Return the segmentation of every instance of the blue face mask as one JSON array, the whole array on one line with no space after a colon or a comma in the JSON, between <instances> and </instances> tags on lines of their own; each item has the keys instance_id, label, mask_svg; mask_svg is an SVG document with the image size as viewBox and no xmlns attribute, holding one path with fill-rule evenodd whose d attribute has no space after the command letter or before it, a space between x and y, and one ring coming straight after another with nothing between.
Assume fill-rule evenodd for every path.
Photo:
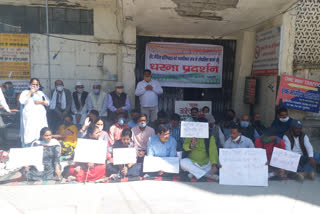
<instances>
[{"instance_id":1,"label":"blue face mask","mask_svg":"<svg viewBox=\"0 0 320 214\"><path fill-rule=\"evenodd\" d=\"M120 118L118 121L118 124L121 126L124 124L125 120L124 118Z\"/></svg>"},{"instance_id":2,"label":"blue face mask","mask_svg":"<svg viewBox=\"0 0 320 214\"><path fill-rule=\"evenodd\" d=\"M41 141L45 144L49 144L44 140Z\"/></svg>"},{"instance_id":3,"label":"blue face mask","mask_svg":"<svg viewBox=\"0 0 320 214\"><path fill-rule=\"evenodd\" d=\"M139 127L144 128L147 126L147 123L139 123Z\"/></svg>"},{"instance_id":4,"label":"blue face mask","mask_svg":"<svg viewBox=\"0 0 320 214\"><path fill-rule=\"evenodd\" d=\"M100 89L93 89L93 91L96 95L97 94L100 92Z\"/></svg>"},{"instance_id":5,"label":"blue face mask","mask_svg":"<svg viewBox=\"0 0 320 214\"><path fill-rule=\"evenodd\" d=\"M243 127L247 128L249 126L249 122L247 121L241 121L240 124L241 127Z\"/></svg>"}]
</instances>

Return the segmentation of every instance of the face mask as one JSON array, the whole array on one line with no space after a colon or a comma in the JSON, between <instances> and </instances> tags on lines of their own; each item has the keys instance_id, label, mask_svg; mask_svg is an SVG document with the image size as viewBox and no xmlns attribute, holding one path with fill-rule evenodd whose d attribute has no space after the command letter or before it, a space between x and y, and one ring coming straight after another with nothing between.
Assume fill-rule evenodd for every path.
<instances>
[{"instance_id":1,"label":"face mask","mask_svg":"<svg viewBox=\"0 0 320 214\"><path fill-rule=\"evenodd\" d=\"M237 138L232 140L233 142L237 142L240 138L240 134Z\"/></svg>"},{"instance_id":2,"label":"face mask","mask_svg":"<svg viewBox=\"0 0 320 214\"><path fill-rule=\"evenodd\" d=\"M124 118L120 118L118 121L118 124L121 126L124 124L125 120Z\"/></svg>"},{"instance_id":3,"label":"face mask","mask_svg":"<svg viewBox=\"0 0 320 214\"><path fill-rule=\"evenodd\" d=\"M289 119L289 117L285 117L287 118L280 118L278 119L282 122L287 122Z\"/></svg>"},{"instance_id":4,"label":"face mask","mask_svg":"<svg viewBox=\"0 0 320 214\"><path fill-rule=\"evenodd\" d=\"M35 91L38 91L39 89L39 87L34 87L30 86L29 88L31 89L35 89Z\"/></svg>"},{"instance_id":5,"label":"face mask","mask_svg":"<svg viewBox=\"0 0 320 214\"><path fill-rule=\"evenodd\" d=\"M42 143L47 144L49 143L44 140L42 140Z\"/></svg>"},{"instance_id":6,"label":"face mask","mask_svg":"<svg viewBox=\"0 0 320 214\"><path fill-rule=\"evenodd\" d=\"M147 123L139 123L139 127L144 128L147 126Z\"/></svg>"},{"instance_id":7,"label":"face mask","mask_svg":"<svg viewBox=\"0 0 320 214\"><path fill-rule=\"evenodd\" d=\"M56 85L56 90L60 92L63 90L64 86L62 85L58 85L57 87Z\"/></svg>"},{"instance_id":8,"label":"face mask","mask_svg":"<svg viewBox=\"0 0 320 214\"><path fill-rule=\"evenodd\" d=\"M10 94L13 94L14 92L14 88L8 88L7 92Z\"/></svg>"},{"instance_id":9,"label":"face mask","mask_svg":"<svg viewBox=\"0 0 320 214\"><path fill-rule=\"evenodd\" d=\"M249 126L249 122L247 121L241 121L240 124L241 127L243 127L247 128Z\"/></svg>"},{"instance_id":10,"label":"face mask","mask_svg":"<svg viewBox=\"0 0 320 214\"><path fill-rule=\"evenodd\" d=\"M83 93L83 90L85 89L81 88L77 88L76 90L79 94Z\"/></svg>"},{"instance_id":11,"label":"face mask","mask_svg":"<svg viewBox=\"0 0 320 214\"><path fill-rule=\"evenodd\" d=\"M93 91L95 94L99 94L100 93L100 89L93 89Z\"/></svg>"},{"instance_id":12,"label":"face mask","mask_svg":"<svg viewBox=\"0 0 320 214\"><path fill-rule=\"evenodd\" d=\"M103 126L97 126L101 132L103 130Z\"/></svg>"},{"instance_id":13,"label":"face mask","mask_svg":"<svg viewBox=\"0 0 320 214\"><path fill-rule=\"evenodd\" d=\"M123 88L116 88L116 92L119 94L123 93Z\"/></svg>"}]
</instances>

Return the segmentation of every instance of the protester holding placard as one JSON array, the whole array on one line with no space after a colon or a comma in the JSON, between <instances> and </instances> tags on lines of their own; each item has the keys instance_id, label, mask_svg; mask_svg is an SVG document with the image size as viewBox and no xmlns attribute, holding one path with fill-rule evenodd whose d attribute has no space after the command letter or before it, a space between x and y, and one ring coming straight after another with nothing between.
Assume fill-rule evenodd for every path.
<instances>
[{"instance_id":1,"label":"protester holding placard","mask_svg":"<svg viewBox=\"0 0 320 214\"><path fill-rule=\"evenodd\" d=\"M138 116L138 122L139 126L137 126L131 129L132 131L132 138L135 144L136 148L137 151L141 151L139 150L146 151L147 149L147 144L150 137L155 135L155 133L154 129L148 126L147 123L148 122L147 115L143 114Z\"/></svg>"},{"instance_id":2,"label":"protester holding placard","mask_svg":"<svg viewBox=\"0 0 320 214\"><path fill-rule=\"evenodd\" d=\"M252 140L242 135L242 131L240 127L236 125L235 125L231 127L231 134L230 138L226 141L224 147L227 148L254 148L254 144L253 144Z\"/></svg>"},{"instance_id":3,"label":"protester holding placard","mask_svg":"<svg viewBox=\"0 0 320 214\"><path fill-rule=\"evenodd\" d=\"M285 141L286 150L291 151L297 153L301 155L300 161L298 167L298 172L301 179L302 180L305 178L309 178L313 180L315 175L314 176L314 171L316 168L316 162L319 162L319 154L317 153L314 154L312 145L311 144L308 136L303 132L302 131L303 126L300 120L292 120L289 131L285 133L284 138L283 136L284 143Z\"/></svg>"},{"instance_id":4,"label":"protester holding placard","mask_svg":"<svg viewBox=\"0 0 320 214\"><path fill-rule=\"evenodd\" d=\"M291 123L293 119L292 118L288 116L288 111L286 108L282 107L278 109L277 114L278 118L273 121L271 125L271 127L275 128L277 131L277 136L280 136L278 137L283 138L284 134L289 130L290 126Z\"/></svg>"},{"instance_id":5,"label":"protester holding placard","mask_svg":"<svg viewBox=\"0 0 320 214\"><path fill-rule=\"evenodd\" d=\"M267 128L269 129L265 129L262 135L263 136L258 137L255 142L255 147L258 148L262 148L266 150L266 151L268 163L269 165L271 160L273 149L275 148L279 148L285 150L285 144L283 140L277 136L276 135L276 130L273 128ZM271 166L269 166L269 177L272 179L280 179L284 177L285 177L285 172L283 169L279 169Z\"/></svg>"},{"instance_id":6,"label":"protester holding placard","mask_svg":"<svg viewBox=\"0 0 320 214\"><path fill-rule=\"evenodd\" d=\"M209 139L199 138L186 138L183 145L183 149L189 153L187 158L182 159L180 162L181 169L185 171L189 172L189 178L195 176L197 180L204 176L217 181L219 178L217 174L218 170L218 154L217 147L215 141L215 139L212 135Z\"/></svg>"},{"instance_id":7,"label":"protester holding placard","mask_svg":"<svg viewBox=\"0 0 320 214\"><path fill-rule=\"evenodd\" d=\"M152 79L152 75L150 70L146 70L143 72L144 76L144 80L139 82L136 89L135 94L137 96L139 96L141 108L141 113L147 115L151 123L155 120L156 120L156 116L158 112L158 95L162 94L163 90L159 82L155 80Z\"/></svg>"},{"instance_id":8,"label":"protester holding placard","mask_svg":"<svg viewBox=\"0 0 320 214\"><path fill-rule=\"evenodd\" d=\"M36 181L51 180L55 178L55 177L59 179L61 178L60 158L61 148L60 144L57 140L52 138L52 132L49 128L45 127L43 128L42 128L40 132L40 136L39 140L33 142L31 146L43 146L43 170L38 169L33 166L27 167L25 167L25 175L28 180Z\"/></svg>"}]
</instances>

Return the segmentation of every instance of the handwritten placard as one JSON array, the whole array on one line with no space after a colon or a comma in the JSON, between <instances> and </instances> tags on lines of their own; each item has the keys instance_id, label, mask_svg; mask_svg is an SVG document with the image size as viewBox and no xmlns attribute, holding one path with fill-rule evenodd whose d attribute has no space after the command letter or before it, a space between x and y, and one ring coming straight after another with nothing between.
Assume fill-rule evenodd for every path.
<instances>
[{"instance_id":1,"label":"handwritten placard","mask_svg":"<svg viewBox=\"0 0 320 214\"><path fill-rule=\"evenodd\" d=\"M154 172L163 171L167 173L174 173L178 174L179 172L179 158L177 157L160 157L146 156L144 157L143 172Z\"/></svg>"},{"instance_id":2,"label":"handwritten placard","mask_svg":"<svg viewBox=\"0 0 320 214\"><path fill-rule=\"evenodd\" d=\"M209 138L209 128L208 123L202 122L190 122L182 121L181 124L181 137L184 138L194 138L192 137L199 138Z\"/></svg>"},{"instance_id":3,"label":"handwritten placard","mask_svg":"<svg viewBox=\"0 0 320 214\"><path fill-rule=\"evenodd\" d=\"M271 166L283 169L294 172L297 172L298 165L300 160L301 155L290 151L282 150L284 149L274 148L273 151L270 163Z\"/></svg>"},{"instance_id":4,"label":"handwritten placard","mask_svg":"<svg viewBox=\"0 0 320 214\"><path fill-rule=\"evenodd\" d=\"M12 169L27 166L35 166L39 171L43 171L43 147L41 146L35 146L37 147L19 148L14 148L10 149L9 156L9 160L7 164L7 169Z\"/></svg>"},{"instance_id":5,"label":"handwritten placard","mask_svg":"<svg viewBox=\"0 0 320 214\"><path fill-rule=\"evenodd\" d=\"M77 143L77 147L76 145L75 152L74 161L76 162L91 163L104 164L106 159L107 147L106 143L104 141L87 139L78 138Z\"/></svg>"},{"instance_id":6,"label":"handwritten placard","mask_svg":"<svg viewBox=\"0 0 320 214\"><path fill-rule=\"evenodd\" d=\"M221 166L220 171L219 184L232 185L259 186L268 186L268 167L269 166L265 165L267 161L266 152L264 149L255 149L253 148L245 149L239 148L241 149L219 149L219 159Z\"/></svg>"},{"instance_id":7,"label":"handwritten placard","mask_svg":"<svg viewBox=\"0 0 320 214\"><path fill-rule=\"evenodd\" d=\"M113 149L113 163L114 165L127 164L132 163L136 163L137 158L135 157L137 156L136 149L134 148L116 148L118 149Z\"/></svg>"}]
</instances>

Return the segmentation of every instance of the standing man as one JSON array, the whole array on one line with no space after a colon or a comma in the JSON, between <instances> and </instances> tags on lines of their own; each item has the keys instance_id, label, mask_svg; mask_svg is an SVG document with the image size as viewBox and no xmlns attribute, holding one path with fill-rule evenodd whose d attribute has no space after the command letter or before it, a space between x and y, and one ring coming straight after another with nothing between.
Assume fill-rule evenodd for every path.
<instances>
[{"instance_id":1,"label":"standing man","mask_svg":"<svg viewBox=\"0 0 320 214\"><path fill-rule=\"evenodd\" d=\"M101 90L101 82L97 81L93 83L93 88L92 92L89 93L87 100L87 105L88 111L95 110L96 110L99 112L99 116L103 117L107 116L107 101L104 99L107 99L106 93L105 92Z\"/></svg>"},{"instance_id":2,"label":"standing man","mask_svg":"<svg viewBox=\"0 0 320 214\"><path fill-rule=\"evenodd\" d=\"M71 109L73 114L73 122L79 129L83 123L86 117L88 111L87 108L86 101L88 96L88 92L84 91L84 86L81 82L77 82L75 87L75 91L72 94L72 105Z\"/></svg>"},{"instance_id":3,"label":"standing man","mask_svg":"<svg viewBox=\"0 0 320 214\"><path fill-rule=\"evenodd\" d=\"M127 94L123 92L124 86L122 82L117 82L115 88L115 90L108 95L107 104L110 119L113 121L116 117L118 113L124 113L128 115L128 110L130 109L130 105L129 98Z\"/></svg>"},{"instance_id":4,"label":"standing man","mask_svg":"<svg viewBox=\"0 0 320 214\"><path fill-rule=\"evenodd\" d=\"M144 74L144 80L139 82L136 89L135 94L137 96L139 96L141 107L141 113L147 115L149 119L150 117L150 122L152 122L156 119L158 111L158 95L162 94L163 90L159 82L155 80L152 80L151 70L145 70L143 74Z\"/></svg>"},{"instance_id":5,"label":"standing man","mask_svg":"<svg viewBox=\"0 0 320 214\"><path fill-rule=\"evenodd\" d=\"M56 132L58 128L63 122L64 117L70 112L71 108L71 101L72 103L71 93L69 90L64 88L64 84L62 80L56 80L55 83L55 88L51 93L51 97L52 97L49 109L50 109L48 117L49 119L49 123L54 133L55 132Z\"/></svg>"}]
</instances>

